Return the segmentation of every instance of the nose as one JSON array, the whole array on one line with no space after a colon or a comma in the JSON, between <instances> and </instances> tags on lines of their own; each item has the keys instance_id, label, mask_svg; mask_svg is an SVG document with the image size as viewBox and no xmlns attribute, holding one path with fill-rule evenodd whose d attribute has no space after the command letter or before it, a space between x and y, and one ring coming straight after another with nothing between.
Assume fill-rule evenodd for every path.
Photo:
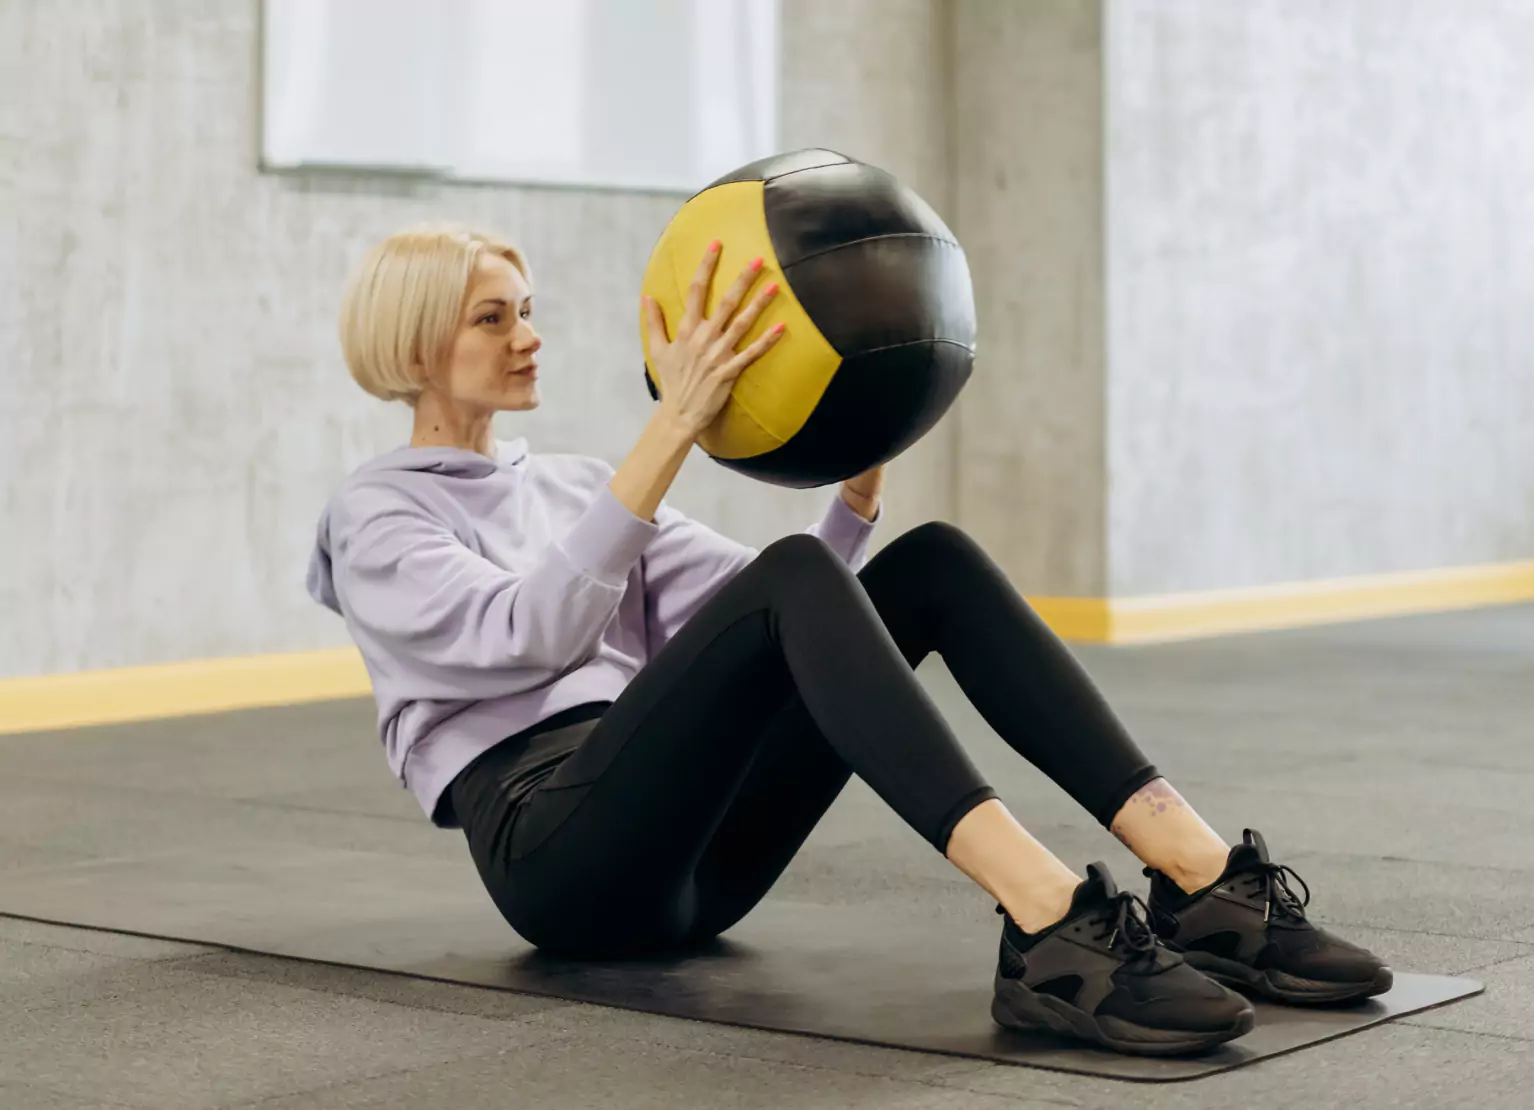
<instances>
[{"instance_id":1,"label":"nose","mask_svg":"<svg viewBox=\"0 0 1534 1110\"><path fill-rule=\"evenodd\" d=\"M512 337L512 348L521 354L533 354L541 348L542 342L541 337L529 322L523 320L514 331Z\"/></svg>"}]
</instances>

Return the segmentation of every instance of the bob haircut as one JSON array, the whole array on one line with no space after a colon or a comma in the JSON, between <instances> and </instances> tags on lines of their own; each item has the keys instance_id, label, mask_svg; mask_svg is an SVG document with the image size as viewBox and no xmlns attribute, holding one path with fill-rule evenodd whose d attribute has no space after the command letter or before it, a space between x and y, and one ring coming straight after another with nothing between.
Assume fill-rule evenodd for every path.
<instances>
[{"instance_id":1,"label":"bob haircut","mask_svg":"<svg viewBox=\"0 0 1534 1110\"><path fill-rule=\"evenodd\" d=\"M522 252L499 237L451 223L407 228L388 237L369 251L347 283L340 314L340 338L343 355L354 380L368 393L385 401L402 400L412 405L423 388L424 375L444 356L458 327L469 280L481 257L487 253L507 259L531 284L531 276Z\"/></svg>"}]
</instances>

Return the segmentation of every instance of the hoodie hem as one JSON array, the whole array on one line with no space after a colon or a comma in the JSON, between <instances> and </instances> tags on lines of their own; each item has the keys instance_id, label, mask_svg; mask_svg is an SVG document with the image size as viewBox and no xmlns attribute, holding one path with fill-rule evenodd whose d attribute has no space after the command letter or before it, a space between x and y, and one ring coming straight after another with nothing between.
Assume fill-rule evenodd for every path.
<instances>
[{"instance_id":1,"label":"hoodie hem","mask_svg":"<svg viewBox=\"0 0 1534 1110\"><path fill-rule=\"evenodd\" d=\"M629 676L616 666L588 666L555 685L524 694L479 703L438 726L434 731L416 741L404 761L401 778L429 819L439 828L460 828L456 822L439 821L437 814L441 797L464 768L500 742L556 714L593 701L615 701L629 682Z\"/></svg>"}]
</instances>

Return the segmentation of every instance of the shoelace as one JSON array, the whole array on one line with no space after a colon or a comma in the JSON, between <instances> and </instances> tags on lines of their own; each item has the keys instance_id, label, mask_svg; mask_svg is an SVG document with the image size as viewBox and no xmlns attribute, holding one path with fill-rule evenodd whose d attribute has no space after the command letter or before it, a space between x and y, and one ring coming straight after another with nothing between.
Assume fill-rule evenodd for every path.
<instances>
[{"instance_id":1,"label":"shoelace","mask_svg":"<svg viewBox=\"0 0 1534 1110\"><path fill-rule=\"evenodd\" d=\"M1276 904L1280 914L1302 922L1306 920L1305 910L1312 895L1303 878L1287 865L1269 863L1262 865L1244 879L1251 884L1251 892L1264 891L1266 904L1264 922L1270 921ZM1296 894L1289 885L1288 880L1291 876L1304 891L1303 898Z\"/></svg>"},{"instance_id":2,"label":"shoelace","mask_svg":"<svg viewBox=\"0 0 1534 1110\"><path fill-rule=\"evenodd\" d=\"M1093 920L1103 928L1093 938L1097 940L1106 940L1111 950L1122 936L1127 948L1134 953L1144 955L1153 953L1157 946L1157 937L1147 922L1150 907L1138 896L1128 891L1118 893L1112 900Z\"/></svg>"}]
</instances>

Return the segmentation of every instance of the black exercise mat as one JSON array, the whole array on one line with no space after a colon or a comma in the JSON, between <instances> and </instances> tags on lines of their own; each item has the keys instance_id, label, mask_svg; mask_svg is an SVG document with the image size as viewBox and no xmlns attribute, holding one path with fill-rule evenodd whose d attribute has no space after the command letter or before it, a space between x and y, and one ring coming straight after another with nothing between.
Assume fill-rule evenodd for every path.
<instances>
[{"instance_id":1,"label":"black exercise mat","mask_svg":"<svg viewBox=\"0 0 1534 1110\"><path fill-rule=\"evenodd\" d=\"M1259 1003L1257 1029L1238 1041L1196 1058L1139 1059L1042 1036L997 1029L987 1013L999 922L903 917L854 905L828 905L771 898L711 950L685 959L578 965L540 956L513 934L491 906L471 868L421 858L276 844L246 851L175 852L10 872L0 882L0 913L587 1002L659 1014L1146 1082L1188 1080L1306 1047L1481 992L1482 985L1469 979L1400 974L1390 994L1357 1007L1303 1011Z\"/></svg>"}]
</instances>

